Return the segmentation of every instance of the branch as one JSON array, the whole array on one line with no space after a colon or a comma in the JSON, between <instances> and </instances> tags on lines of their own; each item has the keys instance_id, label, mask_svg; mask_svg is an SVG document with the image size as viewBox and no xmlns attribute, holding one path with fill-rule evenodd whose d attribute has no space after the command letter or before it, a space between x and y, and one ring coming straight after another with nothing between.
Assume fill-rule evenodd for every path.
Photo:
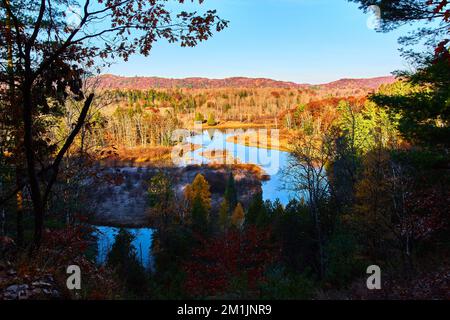
<instances>
[{"instance_id":1,"label":"branch","mask_svg":"<svg viewBox=\"0 0 450 320\"><path fill-rule=\"evenodd\" d=\"M53 53L49 58L43 61L42 62L38 68L33 74L32 80L33 78L33 80L39 75L56 60L56 58L66 50L69 46L73 44L72 41L73 39L80 30L81 28L86 22L89 16L89 14L87 11L90 1L91 0L86 0L84 7L84 16L81 21L78 27L74 30L71 33L64 43L55 51Z\"/></svg>"},{"instance_id":2,"label":"branch","mask_svg":"<svg viewBox=\"0 0 450 320\"><path fill-rule=\"evenodd\" d=\"M33 33L30 38L27 42L25 47L25 51L29 51L31 48L38 35L41 25L42 21L45 11L45 5L46 1L45 0L41 0L41 3L38 17L36 23L34 27Z\"/></svg>"},{"instance_id":3,"label":"branch","mask_svg":"<svg viewBox=\"0 0 450 320\"><path fill-rule=\"evenodd\" d=\"M9 18L13 20L14 26L16 33L16 40L19 52L19 56L23 57L24 55L22 49L22 45L20 31L20 26L19 22L17 18L13 13L8 0L2 0L4 6L9 16Z\"/></svg>"},{"instance_id":4,"label":"branch","mask_svg":"<svg viewBox=\"0 0 450 320\"><path fill-rule=\"evenodd\" d=\"M65 154L68 150L84 124L90 107L92 103L94 96L92 92L86 100L83 107L76 124L70 135L69 135L60 151L58 153L51 167L53 171L53 173L47 185L44 195L43 200L44 204L46 203L52 187L56 181L59 172L59 168Z\"/></svg>"}]
</instances>

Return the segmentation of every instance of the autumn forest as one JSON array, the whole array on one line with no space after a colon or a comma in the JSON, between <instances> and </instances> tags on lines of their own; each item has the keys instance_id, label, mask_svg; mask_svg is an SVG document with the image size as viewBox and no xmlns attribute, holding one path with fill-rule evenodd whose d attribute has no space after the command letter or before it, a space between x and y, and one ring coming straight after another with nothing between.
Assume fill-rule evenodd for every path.
<instances>
[{"instance_id":1,"label":"autumn forest","mask_svg":"<svg viewBox=\"0 0 450 320\"><path fill-rule=\"evenodd\" d=\"M403 0L393 1L339 0L359 13L382 12L375 33L403 32L405 24L410 30L401 34L399 55L411 66L380 77L349 78L313 84L244 76L223 78L190 77L118 76L104 71L118 61L126 66L137 54L151 62L159 40L193 50L227 32L233 22L217 9L190 10L185 1L133 0L79 1L76 23L67 17L73 1L0 0L0 300L180 300L450 300L450 180L449 169L450 123L450 2L443 0ZM202 9L203 1L194 1Z\"/></svg>"}]
</instances>

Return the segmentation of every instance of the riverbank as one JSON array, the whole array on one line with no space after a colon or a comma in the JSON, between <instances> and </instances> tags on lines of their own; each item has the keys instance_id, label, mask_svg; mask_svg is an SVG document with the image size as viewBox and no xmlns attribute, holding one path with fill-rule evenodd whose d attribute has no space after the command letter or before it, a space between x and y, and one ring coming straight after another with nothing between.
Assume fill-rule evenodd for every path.
<instances>
[{"instance_id":1,"label":"riverbank","mask_svg":"<svg viewBox=\"0 0 450 320\"><path fill-rule=\"evenodd\" d=\"M213 125L208 125L206 122L201 125L202 129L222 129L220 130L229 129L241 129L262 128L277 128L276 124L270 123L245 122L235 121L226 121L222 122L218 122L217 124ZM191 129L197 129L194 125L188 128Z\"/></svg>"},{"instance_id":2,"label":"riverbank","mask_svg":"<svg viewBox=\"0 0 450 320\"><path fill-rule=\"evenodd\" d=\"M266 132L260 132L258 129L253 131L249 131L243 134L228 137L226 141L229 142L242 145L249 147L253 147L271 150L275 150L287 152L291 152L291 147L289 143L291 137L289 133L284 130L280 130L276 136L272 136L270 129Z\"/></svg>"},{"instance_id":3,"label":"riverbank","mask_svg":"<svg viewBox=\"0 0 450 320\"><path fill-rule=\"evenodd\" d=\"M170 177L176 197L176 203L182 203L185 187L193 181L196 175L202 174L210 185L211 199L211 212L217 212L223 199L229 172L233 173L239 200L247 208L253 196L262 192L262 182L269 178L259 166L248 164L226 165L213 164L209 165L192 165L180 168L172 167L105 167L102 171L105 178L112 182L97 190L93 191L91 196L98 202L90 222L94 225L131 228L153 227L150 218L147 196L148 184L152 177L159 172L163 172Z\"/></svg>"},{"instance_id":4,"label":"riverbank","mask_svg":"<svg viewBox=\"0 0 450 320\"><path fill-rule=\"evenodd\" d=\"M149 147L120 148L118 149L111 148L108 150L102 150L100 153L101 156L99 160L102 165L110 167L132 166L147 167L169 166L173 165L172 154L173 147L169 146L153 146ZM195 144L185 144L179 151L183 153L192 152L201 148L203 146Z\"/></svg>"}]
</instances>

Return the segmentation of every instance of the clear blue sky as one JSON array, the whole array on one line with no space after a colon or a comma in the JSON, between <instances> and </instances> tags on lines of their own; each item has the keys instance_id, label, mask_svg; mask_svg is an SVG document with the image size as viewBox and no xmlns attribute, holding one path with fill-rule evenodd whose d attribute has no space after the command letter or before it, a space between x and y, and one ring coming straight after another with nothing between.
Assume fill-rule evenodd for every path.
<instances>
[{"instance_id":1,"label":"clear blue sky","mask_svg":"<svg viewBox=\"0 0 450 320\"><path fill-rule=\"evenodd\" d=\"M376 32L367 27L368 16L358 9L356 5L345 0L206 0L202 8L216 8L221 16L231 22L229 27L209 40L194 48L183 48L161 41L157 43L149 57L134 56L127 62L118 62L103 72L126 76L156 76L176 78L193 77L225 78L233 76L264 77L302 83L322 83L344 78L362 78L388 75L394 70L407 68L406 62L399 56L397 38L406 30L401 30L386 34Z\"/></svg>"}]
</instances>

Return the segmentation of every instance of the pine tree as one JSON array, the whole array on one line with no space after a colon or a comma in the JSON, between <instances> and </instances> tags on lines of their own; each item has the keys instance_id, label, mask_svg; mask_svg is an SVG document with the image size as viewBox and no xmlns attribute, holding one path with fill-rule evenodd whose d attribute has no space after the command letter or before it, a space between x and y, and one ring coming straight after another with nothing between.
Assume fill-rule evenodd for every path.
<instances>
[{"instance_id":1,"label":"pine tree","mask_svg":"<svg viewBox=\"0 0 450 320\"><path fill-rule=\"evenodd\" d=\"M203 234L207 233L208 227L208 212L206 208L204 206L202 199L198 196L196 197L195 197L192 205L192 209L191 213L192 217L192 229L197 232Z\"/></svg>"},{"instance_id":2,"label":"pine tree","mask_svg":"<svg viewBox=\"0 0 450 320\"><path fill-rule=\"evenodd\" d=\"M262 196L262 193L257 193L253 198L249 206L246 217L246 221L245 221L247 226L253 225L262 226L266 223L268 219L267 210L266 210Z\"/></svg>"},{"instance_id":3,"label":"pine tree","mask_svg":"<svg viewBox=\"0 0 450 320\"><path fill-rule=\"evenodd\" d=\"M222 201L219 211L219 225L221 230L224 231L229 228L230 222L230 211L228 202L226 198Z\"/></svg>"},{"instance_id":4,"label":"pine tree","mask_svg":"<svg viewBox=\"0 0 450 320\"><path fill-rule=\"evenodd\" d=\"M229 206L230 211L237 206L238 201L237 197L237 193L235 183L234 177L232 171L230 171L228 180L224 195L224 197L227 201Z\"/></svg>"},{"instance_id":5,"label":"pine tree","mask_svg":"<svg viewBox=\"0 0 450 320\"><path fill-rule=\"evenodd\" d=\"M142 295L147 290L146 286L147 280L143 266L139 262L135 247L132 244L134 237L130 232L122 228L121 228L115 238L115 241L107 257L107 265L115 270L119 278L123 280L127 290L136 295Z\"/></svg>"}]
</instances>

